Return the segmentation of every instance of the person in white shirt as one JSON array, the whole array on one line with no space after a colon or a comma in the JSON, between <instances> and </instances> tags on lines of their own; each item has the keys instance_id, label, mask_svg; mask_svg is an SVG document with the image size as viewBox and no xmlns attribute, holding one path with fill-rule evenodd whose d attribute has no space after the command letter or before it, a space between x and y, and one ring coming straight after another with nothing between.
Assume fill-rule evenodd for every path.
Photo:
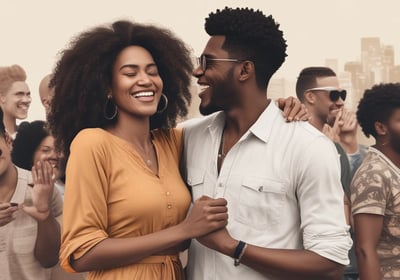
<instances>
[{"instance_id":1,"label":"person in white shirt","mask_svg":"<svg viewBox=\"0 0 400 280\"><path fill-rule=\"evenodd\" d=\"M342 276L344 265L349 264L348 251L352 244L344 214L343 191L341 186L339 161L335 147L329 139L307 122L297 122L287 123L276 105L267 98L266 92L270 78L285 60L287 45L278 25L271 16L266 17L261 11L247 8L226 8L209 14L204 28L211 37L199 59L199 65L193 72L203 90L199 95L201 99L200 110L203 115L210 115L197 121L189 121L184 127L184 145L183 172L192 193L194 200L203 195L225 198L228 203L229 221L226 227L192 241L189 251L187 274L189 279L337 279Z\"/></svg>"},{"instance_id":2,"label":"person in white shirt","mask_svg":"<svg viewBox=\"0 0 400 280\"><path fill-rule=\"evenodd\" d=\"M356 132L357 121L352 122L351 131L347 128L351 126L346 125L352 117L352 113L345 109L345 102L347 95L347 91L339 87L339 80L336 74L331 68L323 66L310 66L302 69L297 77L296 88L296 95L307 108L311 116L310 124L321 131L333 141L336 147L340 161L341 171L341 181L343 189L345 193L344 198L346 220L349 225L351 223L350 212L350 186L352 175L349 159L340 139L346 139L357 138L352 132ZM344 276L345 280L358 279L358 274L354 247L352 247L349 253L350 263L345 269ZM357 142L351 144L358 146ZM345 129L342 134L342 128Z\"/></svg>"},{"instance_id":3,"label":"person in white shirt","mask_svg":"<svg viewBox=\"0 0 400 280\"><path fill-rule=\"evenodd\" d=\"M0 108L0 280L51 280L51 267L55 266L58 261L58 256L60 245L60 223L62 216L62 199L60 194L53 186L53 169L50 161L40 159L34 163L30 171L15 166L11 160L11 154L12 142L2 122L3 113Z\"/></svg>"}]
</instances>

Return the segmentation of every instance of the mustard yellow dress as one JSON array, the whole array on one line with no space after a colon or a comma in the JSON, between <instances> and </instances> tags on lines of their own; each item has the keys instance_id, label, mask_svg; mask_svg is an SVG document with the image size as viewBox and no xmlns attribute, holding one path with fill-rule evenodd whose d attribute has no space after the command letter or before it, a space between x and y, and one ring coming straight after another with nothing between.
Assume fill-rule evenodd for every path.
<instances>
[{"instance_id":1,"label":"mustard yellow dress","mask_svg":"<svg viewBox=\"0 0 400 280\"><path fill-rule=\"evenodd\" d=\"M65 194L62 227L62 243L60 253L61 267L70 272L74 272L68 261L71 254L76 259L88 252L91 248L106 238L123 238L140 236L159 231L181 222L185 217L190 205L190 194L181 178L179 170L179 161L182 150L182 131L178 129L172 129L165 131L153 131L153 141L157 154L159 169L158 176L151 171L137 152L124 140L115 136L100 128L88 128L78 133L71 145L70 156L67 164ZM144 259L137 263L113 269L89 272L86 279L116 279L120 280L129 279L183 279L182 266L177 256L153 256Z\"/></svg>"}]
</instances>

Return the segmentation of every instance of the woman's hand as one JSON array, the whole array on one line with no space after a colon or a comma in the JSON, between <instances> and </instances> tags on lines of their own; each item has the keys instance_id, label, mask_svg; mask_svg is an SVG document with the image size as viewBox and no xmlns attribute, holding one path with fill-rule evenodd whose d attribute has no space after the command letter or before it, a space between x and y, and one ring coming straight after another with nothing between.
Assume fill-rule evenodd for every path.
<instances>
[{"instance_id":1,"label":"woman's hand","mask_svg":"<svg viewBox=\"0 0 400 280\"><path fill-rule=\"evenodd\" d=\"M202 196L193 203L193 206L189 214L183 223L190 237L193 238L201 236L226 226L228 222L227 204L226 200L222 198L214 199L206 196Z\"/></svg>"},{"instance_id":2,"label":"woman's hand","mask_svg":"<svg viewBox=\"0 0 400 280\"><path fill-rule=\"evenodd\" d=\"M33 186L32 189L32 206L24 205L23 210L29 215L35 219L39 221L46 220L50 213L50 202L53 194L54 186L54 180L53 171L52 167L48 161L41 161L36 162L32 169Z\"/></svg>"}]
</instances>

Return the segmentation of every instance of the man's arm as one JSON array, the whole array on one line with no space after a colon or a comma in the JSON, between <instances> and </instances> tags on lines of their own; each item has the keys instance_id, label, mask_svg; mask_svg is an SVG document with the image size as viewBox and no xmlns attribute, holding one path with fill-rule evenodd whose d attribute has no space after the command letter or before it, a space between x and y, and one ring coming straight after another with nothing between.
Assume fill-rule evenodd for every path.
<instances>
[{"instance_id":1,"label":"man's arm","mask_svg":"<svg viewBox=\"0 0 400 280\"><path fill-rule=\"evenodd\" d=\"M383 216L374 214L357 214L353 216L354 220L354 224L356 237L355 242L356 254L359 272L360 279L365 280L370 280L381 279L380 266L379 260L376 249L382 231L383 225Z\"/></svg>"},{"instance_id":2,"label":"man's arm","mask_svg":"<svg viewBox=\"0 0 400 280\"><path fill-rule=\"evenodd\" d=\"M343 272L343 266L308 250L271 249L248 244L241 259L241 263L254 269L267 276L272 276L284 279L312 280L335 279L341 279ZM239 242L231 237L226 228L222 229L197 239L203 245L233 258L235 249ZM234 261L232 258L232 265L234 265Z\"/></svg>"}]
</instances>

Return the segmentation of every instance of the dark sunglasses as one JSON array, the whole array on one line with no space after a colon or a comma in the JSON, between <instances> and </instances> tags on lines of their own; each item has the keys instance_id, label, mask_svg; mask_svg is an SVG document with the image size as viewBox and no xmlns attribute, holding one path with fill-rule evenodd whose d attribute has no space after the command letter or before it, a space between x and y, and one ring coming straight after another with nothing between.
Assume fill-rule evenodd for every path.
<instances>
[{"instance_id":1,"label":"dark sunglasses","mask_svg":"<svg viewBox=\"0 0 400 280\"><path fill-rule=\"evenodd\" d=\"M324 91L329 93L329 97L331 101L335 102L340 98L344 101L345 101L347 94L346 90L340 90L334 87L321 87L317 88L313 88L306 90L305 91L305 92L310 91Z\"/></svg>"},{"instance_id":2,"label":"dark sunglasses","mask_svg":"<svg viewBox=\"0 0 400 280\"><path fill-rule=\"evenodd\" d=\"M232 62L242 62L243 60L236 59L232 58L214 58L206 57L205 55L201 55L201 56L197 58L197 62L199 67L200 67L203 72L207 69L208 64L206 63L209 61L215 61Z\"/></svg>"}]
</instances>

